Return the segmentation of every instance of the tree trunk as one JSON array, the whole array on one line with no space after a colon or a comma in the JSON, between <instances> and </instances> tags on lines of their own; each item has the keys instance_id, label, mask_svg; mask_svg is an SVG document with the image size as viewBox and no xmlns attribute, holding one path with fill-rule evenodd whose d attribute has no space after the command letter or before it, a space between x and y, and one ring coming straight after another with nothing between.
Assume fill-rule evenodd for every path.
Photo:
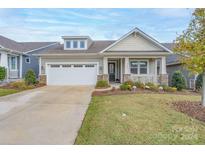
<instances>
[{"instance_id":1,"label":"tree trunk","mask_svg":"<svg viewBox=\"0 0 205 154\"><path fill-rule=\"evenodd\" d=\"M202 79L203 83L202 84L202 106L204 106L205 108L205 72L203 72Z\"/></svg>"}]
</instances>

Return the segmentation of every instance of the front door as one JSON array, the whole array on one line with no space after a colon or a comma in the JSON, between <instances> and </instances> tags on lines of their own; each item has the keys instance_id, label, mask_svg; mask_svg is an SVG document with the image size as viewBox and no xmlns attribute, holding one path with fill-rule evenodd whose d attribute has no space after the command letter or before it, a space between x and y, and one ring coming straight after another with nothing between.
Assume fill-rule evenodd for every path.
<instances>
[{"instance_id":1,"label":"front door","mask_svg":"<svg viewBox=\"0 0 205 154\"><path fill-rule=\"evenodd\" d=\"M115 80L115 63L108 63L108 71L109 77L109 81L114 82Z\"/></svg>"}]
</instances>

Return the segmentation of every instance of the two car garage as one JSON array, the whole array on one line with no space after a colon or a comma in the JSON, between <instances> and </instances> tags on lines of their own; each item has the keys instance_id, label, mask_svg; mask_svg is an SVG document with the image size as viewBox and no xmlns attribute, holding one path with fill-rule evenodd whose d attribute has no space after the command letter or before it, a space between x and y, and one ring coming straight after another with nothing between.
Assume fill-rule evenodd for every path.
<instances>
[{"instance_id":1,"label":"two car garage","mask_svg":"<svg viewBox=\"0 0 205 154\"><path fill-rule=\"evenodd\" d=\"M51 63L46 65L47 83L47 85L95 85L97 80L98 68L98 64L96 63Z\"/></svg>"}]
</instances>

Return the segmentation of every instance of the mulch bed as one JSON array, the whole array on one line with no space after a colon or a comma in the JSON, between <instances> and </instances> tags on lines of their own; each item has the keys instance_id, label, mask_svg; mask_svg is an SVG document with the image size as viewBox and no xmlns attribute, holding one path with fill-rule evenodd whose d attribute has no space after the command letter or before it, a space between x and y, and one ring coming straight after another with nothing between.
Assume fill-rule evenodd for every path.
<instances>
[{"instance_id":1,"label":"mulch bed","mask_svg":"<svg viewBox=\"0 0 205 154\"><path fill-rule=\"evenodd\" d=\"M148 90L142 89L138 89L135 91L121 91L123 90L113 88L112 90L104 91L94 91L92 94L92 96L100 96L115 95L131 94L168 94L183 95L200 95L199 93L191 91L184 91L170 92L158 91L160 92Z\"/></svg>"},{"instance_id":2,"label":"mulch bed","mask_svg":"<svg viewBox=\"0 0 205 154\"><path fill-rule=\"evenodd\" d=\"M192 117L201 121L205 122L205 107L204 107L199 103L201 102L194 102L186 101L182 101L180 102L173 102L172 105L174 109L178 111L186 114Z\"/></svg>"},{"instance_id":3,"label":"mulch bed","mask_svg":"<svg viewBox=\"0 0 205 154\"><path fill-rule=\"evenodd\" d=\"M21 89L13 87L8 84L1 86L0 87L0 88L7 89L21 90ZM39 84L34 85L34 87L30 89L32 89L39 88L45 86L46 84L39 83Z\"/></svg>"}]
</instances>

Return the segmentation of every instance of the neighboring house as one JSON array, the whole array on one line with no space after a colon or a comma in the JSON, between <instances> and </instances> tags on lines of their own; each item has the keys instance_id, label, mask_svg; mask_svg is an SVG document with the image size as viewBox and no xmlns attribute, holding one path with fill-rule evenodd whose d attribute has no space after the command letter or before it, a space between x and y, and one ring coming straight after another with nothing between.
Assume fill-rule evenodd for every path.
<instances>
[{"instance_id":1,"label":"neighboring house","mask_svg":"<svg viewBox=\"0 0 205 154\"><path fill-rule=\"evenodd\" d=\"M39 66L40 81L48 84L49 85L95 85L97 80L107 80L112 83L113 82L123 82L129 80L145 82L151 82L159 84L168 84L168 76L166 70L166 56L173 52L172 51L154 39L137 28L136 28L131 31L123 36L119 39L114 41L97 41L93 40L88 36L63 36L64 44L60 44L52 48L43 50L35 55L39 57ZM157 66L159 61L160 65L159 70Z\"/></svg>"},{"instance_id":2,"label":"neighboring house","mask_svg":"<svg viewBox=\"0 0 205 154\"><path fill-rule=\"evenodd\" d=\"M28 69L32 69L35 71L36 75L38 75L39 67L38 58L32 55L35 51L38 51L49 47L56 44L56 42L17 42L13 40L7 38L0 35L0 66L4 66L7 70L7 77L6 81L12 81L17 79L21 79L25 74Z\"/></svg>"},{"instance_id":3,"label":"neighboring house","mask_svg":"<svg viewBox=\"0 0 205 154\"><path fill-rule=\"evenodd\" d=\"M192 89L196 88L195 87L195 83L197 75L193 75L190 71L186 69L180 61L180 56L182 55L176 54L172 54L167 57L167 72L169 76L169 84L171 87L171 80L173 75L175 71L181 71L184 77L185 77L186 83L187 88ZM170 49L171 50L173 49L174 45L174 43L164 43L163 45Z\"/></svg>"}]
</instances>

